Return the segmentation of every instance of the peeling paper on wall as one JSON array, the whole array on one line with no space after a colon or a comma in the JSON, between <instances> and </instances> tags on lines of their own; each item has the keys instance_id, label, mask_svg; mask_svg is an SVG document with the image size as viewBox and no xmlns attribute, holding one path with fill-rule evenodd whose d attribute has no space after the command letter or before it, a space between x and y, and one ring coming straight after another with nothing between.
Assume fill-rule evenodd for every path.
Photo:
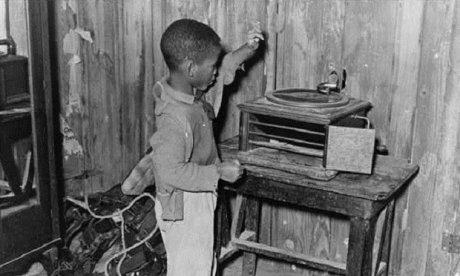
<instances>
[{"instance_id":1,"label":"peeling paper on wall","mask_svg":"<svg viewBox=\"0 0 460 276\"><path fill-rule=\"evenodd\" d=\"M71 59L68 61L69 69L70 67L69 76L69 89L68 102L65 108L65 113L68 118L73 112L81 112L81 103L78 86L79 82L79 74L77 74L81 71L77 69L77 64L81 62L81 58L79 57L80 47L80 38L78 33L71 29L65 36L63 40L63 49L64 53L73 55Z\"/></svg>"},{"instance_id":2,"label":"peeling paper on wall","mask_svg":"<svg viewBox=\"0 0 460 276\"><path fill-rule=\"evenodd\" d=\"M80 82L79 80L81 76L81 68L78 64L82 61L78 55L74 55L69 61L68 64L70 68L69 77L69 90L68 103L65 109L65 112L67 117L73 113L79 113L81 110L81 99L79 93L79 86Z\"/></svg>"},{"instance_id":3,"label":"peeling paper on wall","mask_svg":"<svg viewBox=\"0 0 460 276\"><path fill-rule=\"evenodd\" d=\"M79 42L80 37L78 33L73 29L70 29L68 33L64 36L63 41L63 49L64 53L76 55L78 55L80 46Z\"/></svg>"},{"instance_id":4,"label":"peeling paper on wall","mask_svg":"<svg viewBox=\"0 0 460 276\"><path fill-rule=\"evenodd\" d=\"M65 11L67 8L67 2L66 1L62 1L61 4L61 9Z\"/></svg>"},{"instance_id":5,"label":"peeling paper on wall","mask_svg":"<svg viewBox=\"0 0 460 276\"><path fill-rule=\"evenodd\" d=\"M83 149L81 145L76 138L74 133L63 116L61 114L60 117L60 130L63 136L63 141L64 157L66 161L68 159L70 155L74 155L83 156Z\"/></svg>"},{"instance_id":6,"label":"peeling paper on wall","mask_svg":"<svg viewBox=\"0 0 460 276\"><path fill-rule=\"evenodd\" d=\"M74 29L70 29L68 33L65 36L63 40L63 47L64 53L79 55L80 49L80 39L82 39L92 43L94 42L89 31L85 31L85 30L79 27L78 27Z\"/></svg>"},{"instance_id":7,"label":"peeling paper on wall","mask_svg":"<svg viewBox=\"0 0 460 276\"><path fill-rule=\"evenodd\" d=\"M81 101L79 93L80 89L79 89L81 74L81 63L82 61L79 55L80 53L80 39L83 39L92 43L93 43L90 32L79 28L70 29L63 39L63 49L64 53L73 55L71 59L67 62L70 68L69 75L69 94L68 103L65 109L66 116L68 116L75 112L78 113L81 111Z\"/></svg>"},{"instance_id":8,"label":"peeling paper on wall","mask_svg":"<svg viewBox=\"0 0 460 276\"><path fill-rule=\"evenodd\" d=\"M89 31L85 31L85 30L79 27L78 27L73 30L83 39L91 43L93 43L93 38L92 40L91 33Z\"/></svg>"}]
</instances>

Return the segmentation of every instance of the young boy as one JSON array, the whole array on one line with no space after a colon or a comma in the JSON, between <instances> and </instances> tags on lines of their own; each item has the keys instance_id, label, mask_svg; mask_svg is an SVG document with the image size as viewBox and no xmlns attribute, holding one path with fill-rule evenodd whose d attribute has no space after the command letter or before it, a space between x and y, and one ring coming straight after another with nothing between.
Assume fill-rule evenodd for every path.
<instances>
[{"instance_id":1,"label":"young boy","mask_svg":"<svg viewBox=\"0 0 460 276\"><path fill-rule=\"evenodd\" d=\"M156 124L157 130L150 140L152 151L150 155L152 170L140 173L136 178L142 179L136 186L126 180L122 187L124 192L133 194L150 184L147 176L154 176L156 188L156 203L155 207L157 220L165 246L167 255L167 276L200 275L214 275L215 267L213 247L214 235L214 213L216 205L216 191L219 178L232 183L242 175L242 169L237 161L220 162L213 134L212 121L219 110L223 86L232 82L235 71L240 64L254 53L258 46L259 40L264 38L257 28L250 33L248 42L237 50L226 55L219 69L219 76L217 77L218 66L222 50L219 36L208 26L192 19L182 19L171 23L162 36L160 46L170 74L156 83L154 87ZM149 164L149 160L144 158L139 164L144 163L144 167ZM216 81L215 87L207 92Z\"/></svg>"}]
</instances>

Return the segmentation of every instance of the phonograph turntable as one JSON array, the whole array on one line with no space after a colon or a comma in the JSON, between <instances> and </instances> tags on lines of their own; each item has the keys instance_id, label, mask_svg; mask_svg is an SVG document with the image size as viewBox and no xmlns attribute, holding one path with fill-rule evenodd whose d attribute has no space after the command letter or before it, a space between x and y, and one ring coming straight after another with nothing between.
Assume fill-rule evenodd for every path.
<instances>
[{"instance_id":1,"label":"phonograph turntable","mask_svg":"<svg viewBox=\"0 0 460 276\"><path fill-rule=\"evenodd\" d=\"M264 97L238 105L241 111L238 159L244 164L267 167L304 175L311 178L321 180L330 180L340 171L344 171L370 174L372 170L372 163L374 151L375 130L370 128L369 120L363 116L371 106L369 102L349 97L341 91L345 86L346 73L344 69L342 80L334 71L330 76L335 75L337 81L321 83L316 89L291 88L267 92ZM363 125L363 119L368 123Z\"/></svg>"}]
</instances>

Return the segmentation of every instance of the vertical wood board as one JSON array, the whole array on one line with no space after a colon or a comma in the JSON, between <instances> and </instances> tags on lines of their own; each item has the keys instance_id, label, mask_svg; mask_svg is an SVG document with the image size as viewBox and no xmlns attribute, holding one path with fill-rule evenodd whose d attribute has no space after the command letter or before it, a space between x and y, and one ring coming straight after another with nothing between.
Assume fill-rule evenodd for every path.
<instances>
[{"instance_id":1,"label":"vertical wood board","mask_svg":"<svg viewBox=\"0 0 460 276\"><path fill-rule=\"evenodd\" d=\"M442 243L442 236L447 233L456 235L460 234L459 229L458 216L459 208L460 168L460 77L460 5L459 1L454 1L450 2L446 2L446 21L452 20L452 26L448 27L444 34L444 40L449 42L444 46L448 48L441 52L446 55L445 75L445 93L441 94L443 101L443 108L441 109L440 144L438 151L438 166L436 172L436 182L433 197L433 208L435 211L432 217L430 225L430 244L427 256L427 263L426 274L428 275L441 272L447 275L454 275L460 271L458 254L453 254L446 252L443 248L438 245Z\"/></svg>"},{"instance_id":2,"label":"vertical wood board","mask_svg":"<svg viewBox=\"0 0 460 276\"><path fill-rule=\"evenodd\" d=\"M390 123L387 141L388 150L390 154L401 158L410 159L410 155L416 106L416 102L421 46L422 21L424 12L424 1L412 0L403 2L398 13L395 49L395 68L392 81L396 84L389 116ZM402 251L405 226L403 220L407 205L407 190L401 197L396 200L392 237L390 261L390 275L398 274L401 268L401 255Z\"/></svg>"},{"instance_id":3,"label":"vertical wood board","mask_svg":"<svg viewBox=\"0 0 460 276\"><path fill-rule=\"evenodd\" d=\"M436 272L430 268L429 250L431 246L440 246L440 244L431 244L433 237L431 233L435 232L440 234L437 230L441 229L442 222L435 222L440 218L442 219L444 208L444 200L436 197L438 185L444 185L437 180L440 176L437 172L440 168L439 150L442 146L443 127L444 121L443 116L445 104L446 82L450 48L454 1L430 1L426 3L423 25L422 42L417 101L417 106L411 154L411 160L420 164L420 173L411 185L409 191L407 228L405 233L402 260L402 275L431 275L435 272L443 275L447 266L441 262Z\"/></svg>"},{"instance_id":4,"label":"vertical wood board","mask_svg":"<svg viewBox=\"0 0 460 276\"><path fill-rule=\"evenodd\" d=\"M395 39L396 23L399 5L398 1L346 1L343 49L343 63L348 73L348 86L346 89L346 93L351 96L370 101L373 106L369 116L373 125L376 130L376 136L381 140L382 144L387 144L389 109L395 89L392 80L395 45Z\"/></svg>"}]
</instances>

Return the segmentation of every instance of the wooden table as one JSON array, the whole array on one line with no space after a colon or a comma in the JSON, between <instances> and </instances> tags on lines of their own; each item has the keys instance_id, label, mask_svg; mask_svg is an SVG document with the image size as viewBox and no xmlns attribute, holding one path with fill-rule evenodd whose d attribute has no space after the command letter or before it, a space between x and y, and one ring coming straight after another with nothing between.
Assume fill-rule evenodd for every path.
<instances>
[{"instance_id":1,"label":"wooden table","mask_svg":"<svg viewBox=\"0 0 460 276\"><path fill-rule=\"evenodd\" d=\"M221 252L219 262L224 262L227 257L240 250L244 251L243 264L243 275L255 275L257 254L339 274L354 275L372 275L372 250L377 219L381 211L388 206L377 262L383 259L388 264L394 207L394 200L408 184L418 171L418 166L397 158L386 156L377 156L374 169L372 175L341 173L329 181L320 181L309 179L304 176L267 168L252 166L246 166L246 176L236 185L223 185L221 192L232 191L237 193L236 208L237 210L229 230L225 217L226 211L223 207L218 215L218 249L224 244L226 235L230 235L230 251ZM345 215L350 221L349 245L346 264L317 258L303 254L288 251L258 243L258 235L261 204L265 200L276 201L298 206ZM223 160L236 157L237 150L236 142L224 142L220 147Z\"/></svg>"}]
</instances>

